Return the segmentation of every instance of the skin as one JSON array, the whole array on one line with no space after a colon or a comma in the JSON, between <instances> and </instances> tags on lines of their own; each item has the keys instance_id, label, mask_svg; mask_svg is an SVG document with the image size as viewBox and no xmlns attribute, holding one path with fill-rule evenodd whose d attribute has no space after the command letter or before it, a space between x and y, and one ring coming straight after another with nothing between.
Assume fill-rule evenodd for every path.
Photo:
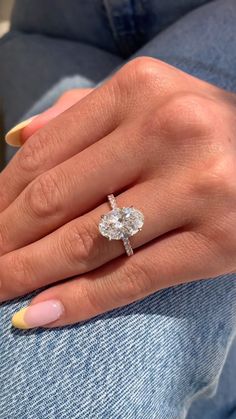
<instances>
[{"instance_id":1,"label":"skin","mask_svg":"<svg viewBox=\"0 0 236 419\"><path fill-rule=\"evenodd\" d=\"M93 90L70 92L63 96L54 109L36 118L22 133L22 140L24 144L0 176L1 205L0 222L0 298L3 302L47 285L51 286L34 298L31 304L52 299L60 300L65 308L63 317L46 327L55 327L75 323L140 299L160 289L203 278L213 277L236 271L236 96L182 72L156 59L142 57L128 63L101 86ZM108 193L115 193L119 207L132 205L144 213L145 221L143 230L130 239L136 254L127 258L121 241L109 241L100 235L98 228L100 216L110 210L106 197Z\"/></svg>"}]
</instances>

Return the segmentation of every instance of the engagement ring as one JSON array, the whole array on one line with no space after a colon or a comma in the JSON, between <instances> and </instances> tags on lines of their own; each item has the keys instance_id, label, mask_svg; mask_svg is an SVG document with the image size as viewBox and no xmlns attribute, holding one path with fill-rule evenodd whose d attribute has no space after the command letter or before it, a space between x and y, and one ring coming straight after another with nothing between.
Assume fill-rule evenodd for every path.
<instances>
[{"instance_id":1,"label":"engagement ring","mask_svg":"<svg viewBox=\"0 0 236 419\"><path fill-rule=\"evenodd\" d=\"M119 208L117 205L116 200L113 194L107 196L109 202L112 209L106 214L102 215L99 225L99 230L102 235L110 240L122 240L127 254L129 256L133 255L133 250L129 238L141 230L144 223L144 216L142 212L136 209L132 206Z\"/></svg>"}]
</instances>

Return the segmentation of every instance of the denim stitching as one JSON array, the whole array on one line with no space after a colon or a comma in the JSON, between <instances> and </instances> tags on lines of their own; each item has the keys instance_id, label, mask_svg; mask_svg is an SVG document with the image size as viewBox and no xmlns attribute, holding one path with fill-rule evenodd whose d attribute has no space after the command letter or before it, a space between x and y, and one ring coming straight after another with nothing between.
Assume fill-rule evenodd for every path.
<instances>
[{"instance_id":1,"label":"denim stitching","mask_svg":"<svg viewBox=\"0 0 236 419\"><path fill-rule=\"evenodd\" d=\"M103 0L103 3L106 10L108 19L114 38L121 53L125 57L127 57L133 53L145 42L144 35L145 32L144 27L146 9L142 0Z\"/></svg>"}]
</instances>

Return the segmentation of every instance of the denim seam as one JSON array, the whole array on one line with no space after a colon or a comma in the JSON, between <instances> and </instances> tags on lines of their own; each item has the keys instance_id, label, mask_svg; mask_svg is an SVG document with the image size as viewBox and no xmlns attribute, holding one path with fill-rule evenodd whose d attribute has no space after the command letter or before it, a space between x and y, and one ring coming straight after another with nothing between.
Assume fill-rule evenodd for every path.
<instances>
[{"instance_id":1,"label":"denim seam","mask_svg":"<svg viewBox=\"0 0 236 419\"><path fill-rule=\"evenodd\" d=\"M120 4L115 0L103 0L103 5L106 11L108 20L113 36L118 48L122 55L126 57L133 53L141 46L139 42L137 42L140 33L139 29L137 25L136 11L137 5L137 1L139 2L139 10L145 10L141 5L140 0L124 0Z\"/></svg>"}]
</instances>

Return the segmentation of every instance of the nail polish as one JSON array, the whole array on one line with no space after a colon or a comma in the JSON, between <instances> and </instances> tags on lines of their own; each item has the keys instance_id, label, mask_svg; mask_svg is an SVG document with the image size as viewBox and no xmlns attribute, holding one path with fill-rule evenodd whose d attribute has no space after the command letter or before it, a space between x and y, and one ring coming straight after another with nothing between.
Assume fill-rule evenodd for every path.
<instances>
[{"instance_id":1,"label":"nail polish","mask_svg":"<svg viewBox=\"0 0 236 419\"><path fill-rule=\"evenodd\" d=\"M24 329L28 329L43 326L53 322L59 319L62 315L64 311L64 307L59 300L47 300L45 301L31 305L27 307L23 308L14 314L12 318L12 325L17 328Z\"/></svg>"},{"instance_id":2,"label":"nail polish","mask_svg":"<svg viewBox=\"0 0 236 419\"><path fill-rule=\"evenodd\" d=\"M21 132L26 126L30 124L30 123L34 118L34 116L30 118L24 121L23 121L15 126L6 134L5 139L6 143L12 146L18 147L21 146Z\"/></svg>"}]
</instances>

